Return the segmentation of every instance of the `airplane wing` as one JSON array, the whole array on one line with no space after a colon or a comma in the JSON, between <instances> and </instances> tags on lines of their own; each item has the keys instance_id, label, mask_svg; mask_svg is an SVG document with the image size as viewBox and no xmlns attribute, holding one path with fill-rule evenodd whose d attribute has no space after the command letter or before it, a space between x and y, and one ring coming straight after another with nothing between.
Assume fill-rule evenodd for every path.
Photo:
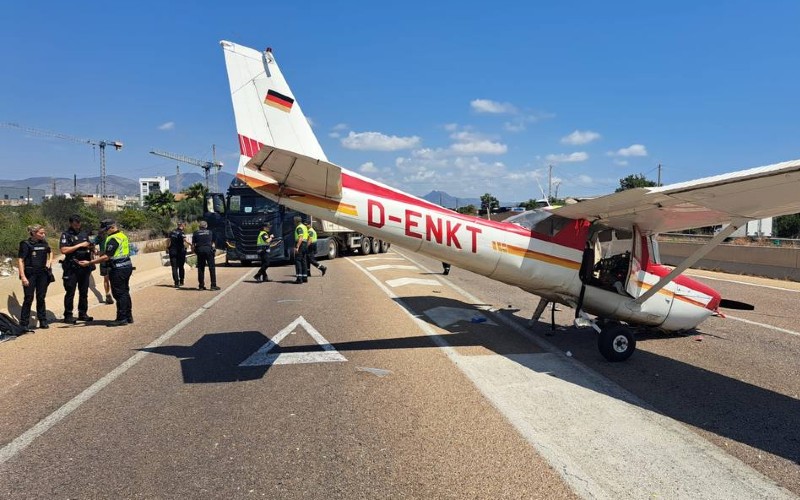
<instances>
[{"instance_id":1,"label":"airplane wing","mask_svg":"<svg viewBox=\"0 0 800 500\"><path fill-rule=\"evenodd\" d=\"M333 164L281 149L270 146L262 145L257 153L244 165L246 169L252 169L273 180L285 194L301 193L314 195L330 199L340 199L342 194L342 181L341 168Z\"/></svg>"},{"instance_id":2,"label":"airplane wing","mask_svg":"<svg viewBox=\"0 0 800 500\"><path fill-rule=\"evenodd\" d=\"M585 219L620 229L629 229L635 224L645 234L673 231L721 224L750 219L758 219L796 213L800 212L800 160L796 160L660 187L636 188L554 209L553 213L570 219Z\"/></svg>"}]
</instances>

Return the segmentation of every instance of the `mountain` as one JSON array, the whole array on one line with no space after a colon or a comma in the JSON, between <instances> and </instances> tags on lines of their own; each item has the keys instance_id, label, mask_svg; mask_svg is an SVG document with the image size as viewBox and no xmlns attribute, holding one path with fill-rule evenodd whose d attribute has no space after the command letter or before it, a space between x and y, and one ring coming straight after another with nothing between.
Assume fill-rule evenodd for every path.
<instances>
[{"instance_id":1,"label":"mountain","mask_svg":"<svg viewBox=\"0 0 800 500\"><path fill-rule=\"evenodd\" d=\"M476 198L457 198L441 191L434 190L422 197L423 199L447 208L454 209L472 204L477 208L481 208L481 201L480 197ZM500 207L512 207L517 206L520 202L504 202L500 201Z\"/></svg>"},{"instance_id":2,"label":"mountain","mask_svg":"<svg viewBox=\"0 0 800 500\"><path fill-rule=\"evenodd\" d=\"M72 178L55 177L35 177L19 180L10 180L0 179L0 186L37 189L43 189L47 195L53 194L54 184L56 194L71 193L76 190L81 193L90 194L97 194L100 190L100 176L95 177L79 178L74 182ZM131 179L114 175L106 175L106 193L121 196L139 196L139 184L138 179ZM203 173L191 173L181 174L180 188L184 189L197 182L205 183ZM225 172L218 172L218 183L219 191L224 192L235 176ZM169 182L171 191L178 192L175 175L166 177ZM213 192L213 181L210 177L210 186Z\"/></svg>"}]
</instances>

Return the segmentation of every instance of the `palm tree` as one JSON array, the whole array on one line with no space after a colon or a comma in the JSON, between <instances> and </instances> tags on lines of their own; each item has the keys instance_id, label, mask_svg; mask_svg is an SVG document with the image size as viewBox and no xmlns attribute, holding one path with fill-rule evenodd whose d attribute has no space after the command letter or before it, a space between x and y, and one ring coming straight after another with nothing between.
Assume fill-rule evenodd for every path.
<instances>
[{"instance_id":1,"label":"palm tree","mask_svg":"<svg viewBox=\"0 0 800 500\"><path fill-rule=\"evenodd\" d=\"M147 210L163 215L167 215L171 217L175 212L175 202L173 193L169 191L164 191L162 192L154 192L147 195L144 199L144 205Z\"/></svg>"},{"instance_id":2,"label":"palm tree","mask_svg":"<svg viewBox=\"0 0 800 500\"><path fill-rule=\"evenodd\" d=\"M199 182L193 184L182 192L190 199L194 199L205 200L206 195L208 194L208 190L203 183Z\"/></svg>"}]
</instances>

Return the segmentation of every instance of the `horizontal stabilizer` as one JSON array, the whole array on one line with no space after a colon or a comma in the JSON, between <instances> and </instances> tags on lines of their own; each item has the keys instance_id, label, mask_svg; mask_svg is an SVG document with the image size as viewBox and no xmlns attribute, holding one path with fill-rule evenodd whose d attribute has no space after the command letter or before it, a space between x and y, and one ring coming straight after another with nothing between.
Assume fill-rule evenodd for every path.
<instances>
[{"instance_id":1,"label":"horizontal stabilizer","mask_svg":"<svg viewBox=\"0 0 800 500\"><path fill-rule=\"evenodd\" d=\"M311 158L297 153L269 146L262 146L258 152L244 165L246 169L255 170L272 179L278 184L279 192L286 195L297 193L308 194L330 199L341 199L342 193L342 179L341 168L335 165L324 161Z\"/></svg>"}]
</instances>

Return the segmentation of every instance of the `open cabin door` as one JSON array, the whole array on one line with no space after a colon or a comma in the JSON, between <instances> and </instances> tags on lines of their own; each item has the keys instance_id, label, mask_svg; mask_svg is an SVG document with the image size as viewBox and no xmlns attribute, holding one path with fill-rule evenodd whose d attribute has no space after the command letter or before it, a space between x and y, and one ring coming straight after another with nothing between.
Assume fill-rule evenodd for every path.
<instances>
[{"instance_id":1,"label":"open cabin door","mask_svg":"<svg viewBox=\"0 0 800 500\"><path fill-rule=\"evenodd\" d=\"M635 298L641 295L645 291L642 286L644 282L645 274L642 270L643 269L642 260L647 258L647 254L643 249L643 241L645 241L638 228L634 226L632 237L632 245L630 253L629 266L626 284L626 290L628 294Z\"/></svg>"}]
</instances>

